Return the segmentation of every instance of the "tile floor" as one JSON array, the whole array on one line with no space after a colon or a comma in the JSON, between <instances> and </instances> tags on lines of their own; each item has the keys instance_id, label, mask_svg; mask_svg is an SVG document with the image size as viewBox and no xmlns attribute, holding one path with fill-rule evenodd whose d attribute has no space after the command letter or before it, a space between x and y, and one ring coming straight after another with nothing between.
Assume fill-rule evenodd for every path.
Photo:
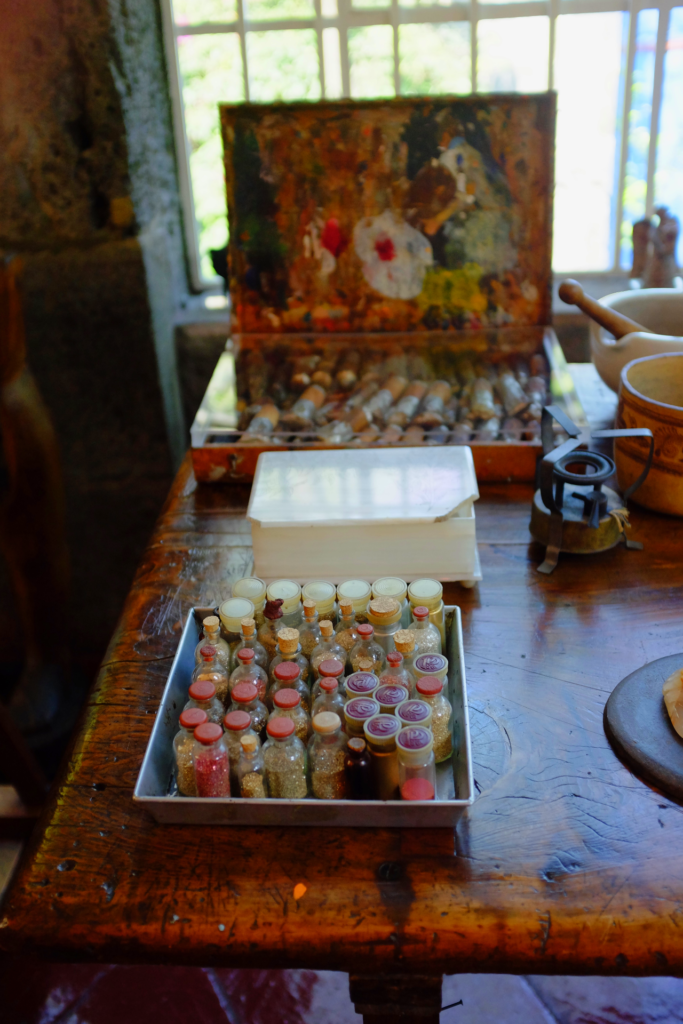
<instances>
[{"instance_id":1,"label":"tile floor","mask_svg":"<svg viewBox=\"0 0 683 1024\"><path fill-rule=\"evenodd\" d=\"M0 1024L355 1024L362 1024L349 998L347 975L336 972L219 969L48 964L4 956L0 953ZM540 977L520 977L508 975L452 975L443 980L443 1005L462 1000L462 1004L442 1013L442 1024L683 1024L683 980L668 978L631 979ZM20 851L18 843L0 843L0 896Z\"/></svg>"}]
</instances>

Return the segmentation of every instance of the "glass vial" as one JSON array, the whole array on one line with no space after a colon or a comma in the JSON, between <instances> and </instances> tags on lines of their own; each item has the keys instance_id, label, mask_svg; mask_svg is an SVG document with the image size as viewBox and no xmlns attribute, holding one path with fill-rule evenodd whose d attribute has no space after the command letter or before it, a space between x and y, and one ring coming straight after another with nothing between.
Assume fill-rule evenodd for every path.
<instances>
[{"instance_id":1,"label":"glass vial","mask_svg":"<svg viewBox=\"0 0 683 1024\"><path fill-rule=\"evenodd\" d=\"M250 715L253 731L259 736L265 728L268 718L268 711L265 705L259 700L257 686L251 682L244 681L236 684L231 692L232 702L229 711L244 710Z\"/></svg>"},{"instance_id":2,"label":"glass vial","mask_svg":"<svg viewBox=\"0 0 683 1024\"><path fill-rule=\"evenodd\" d=\"M306 748L295 734L295 727L291 719L279 717L269 721L267 728L268 737L263 749L263 753L268 789L271 798L302 799L307 796L308 790L306 771Z\"/></svg>"},{"instance_id":3,"label":"glass vial","mask_svg":"<svg viewBox=\"0 0 683 1024\"><path fill-rule=\"evenodd\" d=\"M379 644L374 641L374 628L370 623L359 625L357 630L359 639L350 652L350 659L353 672L368 671L379 675L384 665L385 657L385 651Z\"/></svg>"},{"instance_id":4,"label":"glass vial","mask_svg":"<svg viewBox=\"0 0 683 1024\"><path fill-rule=\"evenodd\" d=\"M374 628L374 640L381 645L385 653L395 650L394 641L394 636L401 628L401 621L402 611L398 601L391 597L373 598L368 606L368 621Z\"/></svg>"},{"instance_id":5,"label":"glass vial","mask_svg":"<svg viewBox=\"0 0 683 1024\"><path fill-rule=\"evenodd\" d=\"M432 720L432 711L430 705L423 700L410 698L397 707L395 713L403 728L415 725L419 725L431 730Z\"/></svg>"},{"instance_id":6,"label":"glass vial","mask_svg":"<svg viewBox=\"0 0 683 1024\"><path fill-rule=\"evenodd\" d=\"M281 600L267 601L264 610L264 624L259 628L258 635L258 640L266 651L269 663L277 652L277 634L284 626Z\"/></svg>"},{"instance_id":7,"label":"glass vial","mask_svg":"<svg viewBox=\"0 0 683 1024\"><path fill-rule=\"evenodd\" d=\"M222 703L216 696L216 690L214 684L208 680L193 682L189 688L189 699L183 710L187 710L194 707L206 711L209 723L221 723L224 713L224 707Z\"/></svg>"},{"instance_id":8,"label":"glass vial","mask_svg":"<svg viewBox=\"0 0 683 1024\"><path fill-rule=\"evenodd\" d=\"M394 650L387 655L387 665L383 670L379 677L379 685L399 685L405 687L409 692L414 685L415 681L414 677L408 672L404 666L404 656L399 652Z\"/></svg>"},{"instance_id":9,"label":"glass vial","mask_svg":"<svg viewBox=\"0 0 683 1024\"><path fill-rule=\"evenodd\" d=\"M396 739L401 727L398 719L392 714L380 714L365 722L364 727L365 739L370 752L374 792L377 799L384 800L392 800L399 799L399 781Z\"/></svg>"},{"instance_id":10,"label":"glass vial","mask_svg":"<svg viewBox=\"0 0 683 1024\"><path fill-rule=\"evenodd\" d=\"M201 664L202 660L201 650L204 645L212 645L216 650L218 660L223 667L229 671L231 655L230 649L227 643L220 635L220 630L221 624L218 616L211 615L206 617L203 621L202 625L204 637L200 640L195 649L195 665Z\"/></svg>"},{"instance_id":11,"label":"glass vial","mask_svg":"<svg viewBox=\"0 0 683 1024\"><path fill-rule=\"evenodd\" d=\"M346 681L346 687L347 699L364 696L369 697L373 697L379 685L379 681L378 676L371 672L357 672L350 675Z\"/></svg>"},{"instance_id":12,"label":"glass vial","mask_svg":"<svg viewBox=\"0 0 683 1024\"><path fill-rule=\"evenodd\" d=\"M245 799L263 799L268 796L266 775L263 754L257 737L250 735L246 735L240 738L241 751L236 773L240 796Z\"/></svg>"},{"instance_id":13,"label":"glass vial","mask_svg":"<svg viewBox=\"0 0 683 1024\"><path fill-rule=\"evenodd\" d=\"M398 755L399 785L402 799L419 800L434 800L436 796L436 773L432 733L422 726L411 726L400 731L396 740Z\"/></svg>"},{"instance_id":14,"label":"glass vial","mask_svg":"<svg viewBox=\"0 0 683 1024\"><path fill-rule=\"evenodd\" d=\"M212 798L227 797L231 796L230 777L230 765L228 748L223 736L223 728L218 724L208 722L196 727L194 735L197 742L194 752L194 767L197 792L198 796Z\"/></svg>"},{"instance_id":15,"label":"glass vial","mask_svg":"<svg viewBox=\"0 0 683 1024\"><path fill-rule=\"evenodd\" d=\"M448 661L445 656L438 654L426 654L420 653L415 660L415 674L418 681L423 675L436 676L445 684L448 670Z\"/></svg>"},{"instance_id":16,"label":"glass vial","mask_svg":"<svg viewBox=\"0 0 683 1024\"><path fill-rule=\"evenodd\" d=\"M363 580L347 580L337 586L337 597L340 609L343 600L348 598L352 603L357 623L361 624L367 621L366 614L367 606L372 595L371 585Z\"/></svg>"},{"instance_id":17,"label":"glass vial","mask_svg":"<svg viewBox=\"0 0 683 1024\"><path fill-rule=\"evenodd\" d=\"M276 667L283 662L291 662L297 664L300 671L303 682L308 685L310 673L310 667L308 659L303 655L299 641L299 630L284 626L278 633L277 651L269 666L269 680L271 684L274 680L274 672Z\"/></svg>"},{"instance_id":18,"label":"glass vial","mask_svg":"<svg viewBox=\"0 0 683 1024\"><path fill-rule=\"evenodd\" d=\"M443 587L440 582L430 579L420 579L412 582L408 589L408 599L412 608L422 605L428 608L430 620L439 631L442 643L442 652L446 647L445 610L443 599Z\"/></svg>"},{"instance_id":19,"label":"glass vial","mask_svg":"<svg viewBox=\"0 0 683 1024\"><path fill-rule=\"evenodd\" d=\"M314 678L317 678L319 674L319 667L322 662L332 658L337 659L344 663L346 655L345 651L337 641L334 631L333 623L329 620L324 620L320 622L320 630L321 636L319 642L311 654L310 663Z\"/></svg>"},{"instance_id":20,"label":"glass vial","mask_svg":"<svg viewBox=\"0 0 683 1024\"><path fill-rule=\"evenodd\" d=\"M350 652L353 647L358 641L356 617L352 601L346 597L339 600L339 621L335 629L336 637L337 641L346 653L347 660ZM350 660L348 664L350 668Z\"/></svg>"},{"instance_id":21,"label":"glass vial","mask_svg":"<svg viewBox=\"0 0 683 1024\"><path fill-rule=\"evenodd\" d=\"M342 734L340 716L333 712L321 712L312 719L313 735L309 744L309 758L312 794L316 799L345 799L347 794L345 767L345 738Z\"/></svg>"},{"instance_id":22,"label":"glass vial","mask_svg":"<svg viewBox=\"0 0 683 1024\"><path fill-rule=\"evenodd\" d=\"M241 639L235 649L234 655L235 663L232 668L236 667L236 659L241 649L252 649L254 653L256 664L266 672L268 667L269 657L265 647L258 641L256 631L256 624L254 618L244 618L241 622L241 628L240 633Z\"/></svg>"},{"instance_id":23,"label":"glass vial","mask_svg":"<svg viewBox=\"0 0 683 1024\"><path fill-rule=\"evenodd\" d=\"M398 601L401 608L401 624L403 628L408 628L411 622L410 607L407 597L408 588L406 582L400 578L390 577L385 577L375 581L372 586L372 598L391 597Z\"/></svg>"},{"instance_id":24,"label":"glass vial","mask_svg":"<svg viewBox=\"0 0 683 1024\"><path fill-rule=\"evenodd\" d=\"M180 728L173 741L174 758L176 767L176 780L179 793L183 796L193 797L198 796L194 772L194 749L196 745L194 734L194 729L208 721L206 712L198 708L190 708L181 713L179 721Z\"/></svg>"},{"instance_id":25,"label":"glass vial","mask_svg":"<svg viewBox=\"0 0 683 1024\"><path fill-rule=\"evenodd\" d=\"M373 696L380 703L381 714L390 714L394 715L399 705L409 698L409 690L404 686L395 684L379 686Z\"/></svg>"},{"instance_id":26,"label":"glass vial","mask_svg":"<svg viewBox=\"0 0 683 1024\"><path fill-rule=\"evenodd\" d=\"M362 697L359 697L348 700L344 707L344 716L346 724L346 732L349 737L359 737L364 738L364 725L366 721L380 713L380 707L378 702L372 698Z\"/></svg>"},{"instance_id":27,"label":"glass vial","mask_svg":"<svg viewBox=\"0 0 683 1024\"><path fill-rule=\"evenodd\" d=\"M234 657L234 652L241 640L241 622L243 618L254 617L254 606L250 599L233 597L220 604L219 614L223 629L223 635L231 651L231 658Z\"/></svg>"},{"instance_id":28,"label":"glass vial","mask_svg":"<svg viewBox=\"0 0 683 1024\"><path fill-rule=\"evenodd\" d=\"M192 675L192 682L201 681L208 681L214 684L217 698L224 704L228 695L228 674L224 665L219 661L217 648L211 644L206 644L201 648L200 655L202 660L195 669Z\"/></svg>"},{"instance_id":29,"label":"glass vial","mask_svg":"<svg viewBox=\"0 0 683 1024\"><path fill-rule=\"evenodd\" d=\"M301 677L301 672L298 664L293 661L283 661L275 667L273 674L273 681L270 685L265 702L267 707L272 711L274 706L274 698L277 692L286 688L294 689L300 694L302 706L306 712L310 712L311 702L310 692L306 684Z\"/></svg>"},{"instance_id":30,"label":"glass vial","mask_svg":"<svg viewBox=\"0 0 683 1024\"><path fill-rule=\"evenodd\" d=\"M318 613L314 602L308 599L303 602L303 617L302 622L299 628L300 640L303 655L310 659L311 654L319 642L321 637Z\"/></svg>"},{"instance_id":31,"label":"glass vial","mask_svg":"<svg viewBox=\"0 0 683 1024\"><path fill-rule=\"evenodd\" d=\"M279 717L287 717L294 722L296 735L303 742L307 744L311 734L311 720L309 715L303 707L301 701L301 695L296 689L288 688L282 688L273 694L273 709L269 716L269 720Z\"/></svg>"},{"instance_id":32,"label":"glass vial","mask_svg":"<svg viewBox=\"0 0 683 1024\"><path fill-rule=\"evenodd\" d=\"M418 606L412 609L413 616L412 629L415 636L415 640L421 654L441 654L442 646L441 635L438 629L430 620L429 610L423 606Z\"/></svg>"},{"instance_id":33,"label":"glass vial","mask_svg":"<svg viewBox=\"0 0 683 1024\"><path fill-rule=\"evenodd\" d=\"M452 713L452 706L445 695L443 681L434 676L422 676L418 681L416 687L417 697L429 705L432 713L432 720L431 727L434 740L434 755L437 763L447 760L453 752L452 729L451 725Z\"/></svg>"},{"instance_id":34,"label":"glass vial","mask_svg":"<svg viewBox=\"0 0 683 1024\"><path fill-rule=\"evenodd\" d=\"M231 674L228 686L229 691L231 695L236 685L243 682L252 682L257 688L259 700L264 700L268 689L268 677L265 671L256 662L256 652L250 648L244 647L237 651L236 662L237 666Z\"/></svg>"},{"instance_id":35,"label":"glass vial","mask_svg":"<svg viewBox=\"0 0 683 1024\"><path fill-rule=\"evenodd\" d=\"M345 761L345 768L349 798L355 800L372 799L373 792L371 758L364 739L359 737L355 737L348 740Z\"/></svg>"},{"instance_id":36,"label":"glass vial","mask_svg":"<svg viewBox=\"0 0 683 1024\"><path fill-rule=\"evenodd\" d=\"M251 717L248 712L241 710L229 711L224 718L225 738L228 749L230 760L231 786L233 796L239 796L239 787L236 768L239 762L241 751L240 745L242 737L249 735L258 741L258 737L253 731Z\"/></svg>"},{"instance_id":37,"label":"glass vial","mask_svg":"<svg viewBox=\"0 0 683 1024\"><path fill-rule=\"evenodd\" d=\"M346 694L344 671L344 666L341 659L335 658L331 658L323 661L318 665L319 676L314 682L311 693L311 698L313 702L320 696L321 688L321 683L324 678L335 679L338 685L339 691L345 700Z\"/></svg>"},{"instance_id":38,"label":"glass vial","mask_svg":"<svg viewBox=\"0 0 683 1024\"><path fill-rule=\"evenodd\" d=\"M338 611L336 599L336 589L334 585L326 581L317 580L306 583L302 589L302 598L310 600L314 602L321 620L327 619L336 624L338 617Z\"/></svg>"},{"instance_id":39,"label":"glass vial","mask_svg":"<svg viewBox=\"0 0 683 1024\"><path fill-rule=\"evenodd\" d=\"M289 580L278 580L267 586L267 597L268 601L282 600L283 625L292 628L297 628L301 621L301 587L296 582Z\"/></svg>"},{"instance_id":40,"label":"glass vial","mask_svg":"<svg viewBox=\"0 0 683 1024\"><path fill-rule=\"evenodd\" d=\"M264 622L264 611L266 599L266 584L260 578L254 577L247 577L235 582L232 589L233 597L238 597L250 600L254 606L254 617L257 628Z\"/></svg>"},{"instance_id":41,"label":"glass vial","mask_svg":"<svg viewBox=\"0 0 683 1024\"><path fill-rule=\"evenodd\" d=\"M339 690L338 679L333 677L322 677L318 680L319 688L319 694L314 700L311 713L312 717L319 713L328 711L336 713L340 716L342 723L344 722L343 715L344 699Z\"/></svg>"}]
</instances>

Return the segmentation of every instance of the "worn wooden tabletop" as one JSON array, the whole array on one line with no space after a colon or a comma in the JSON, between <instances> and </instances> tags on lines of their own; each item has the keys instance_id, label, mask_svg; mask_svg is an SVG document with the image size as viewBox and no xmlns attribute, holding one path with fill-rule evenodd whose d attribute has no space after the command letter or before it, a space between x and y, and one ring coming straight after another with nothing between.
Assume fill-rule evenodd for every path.
<instances>
[{"instance_id":1,"label":"worn wooden tabletop","mask_svg":"<svg viewBox=\"0 0 683 1024\"><path fill-rule=\"evenodd\" d=\"M0 917L0 947L80 959L259 966L303 966L368 971L683 974L683 810L631 774L614 755L603 733L602 714L608 694L623 677L650 660L683 651L683 522L633 508L633 536L646 545L642 553L619 548L595 558L563 557L552 577L534 572L542 552L530 542L527 527L532 488L524 485L485 485L477 509L477 528L484 580L470 592L451 585L446 596L463 610L477 800L453 830L256 829L160 826L132 803L132 791L184 618L192 604L212 605L251 567L246 488L197 487L186 460L145 554L90 700L69 763ZM293 891L302 882L306 892L296 900Z\"/></svg>"}]
</instances>

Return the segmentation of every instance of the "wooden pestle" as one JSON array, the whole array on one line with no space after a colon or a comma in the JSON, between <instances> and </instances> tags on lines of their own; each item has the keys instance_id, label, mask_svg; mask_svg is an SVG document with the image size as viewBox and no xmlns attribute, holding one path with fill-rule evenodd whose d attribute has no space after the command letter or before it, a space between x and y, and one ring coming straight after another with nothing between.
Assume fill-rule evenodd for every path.
<instances>
[{"instance_id":1,"label":"wooden pestle","mask_svg":"<svg viewBox=\"0 0 683 1024\"><path fill-rule=\"evenodd\" d=\"M647 328L610 308L604 306L586 294L580 284L576 280L568 279L561 283L558 292L559 296L565 303L576 305L597 323L611 333L617 340L631 332L640 331L649 332Z\"/></svg>"}]
</instances>

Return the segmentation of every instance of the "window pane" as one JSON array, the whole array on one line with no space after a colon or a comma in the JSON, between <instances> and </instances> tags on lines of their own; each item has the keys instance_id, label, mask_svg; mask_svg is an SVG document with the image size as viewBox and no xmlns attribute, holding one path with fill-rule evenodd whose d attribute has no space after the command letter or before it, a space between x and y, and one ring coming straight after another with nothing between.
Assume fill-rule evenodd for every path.
<instances>
[{"instance_id":1,"label":"window pane","mask_svg":"<svg viewBox=\"0 0 683 1024\"><path fill-rule=\"evenodd\" d=\"M246 39L250 95L251 101L270 102L276 100L320 100L319 62L316 33L313 29L258 32L247 32Z\"/></svg>"},{"instance_id":2,"label":"window pane","mask_svg":"<svg viewBox=\"0 0 683 1024\"><path fill-rule=\"evenodd\" d=\"M628 131L628 146L623 201L623 215L621 229L621 247L620 256L621 266L628 269L632 263L632 224L644 217L646 206L648 159L656 47L659 13L656 9L642 10L638 15L636 33L636 49L634 61Z\"/></svg>"},{"instance_id":3,"label":"window pane","mask_svg":"<svg viewBox=\"0 0 683 1024\"><path fill-rule=\"evenodd\" d=\"M405 95L414 94L464 93L471 91L470 25L465 21L439 24L403 25L399 27L399 66L401 93Z\"/></svg>"},{"instance_id":4,"label":"window pane","mask_svg":"<svg viewBox=\"0 0 683 1024\"><path fill-rule=\"evenodd\" d=\"M172 6L175 21L178 25L199 24L206 22L229 22L237 20L237 0L173 0Z\"/></svg>"},{"instance_id":5,"label":"window pane","mask_svg":"<svg viewBox=\"0 0 683 1024\"><path fill-rule=\"evenodd\" d=\"M186 125L190 148L190 168L196 215L199 231L199 244L202 273L208 278L215 275L208 253L210 249L222 248L227 242L226 207L222 152L217 104L221 102L239 102L244 99L242 61L238 35L232 33L223 35L182 36L178 38L179 63L181 72Z\"/></svg>"},{"instance_id":6,"label":"window pane","mask_svg":"<svg viewBox=\"0 0 683 1024\"><path fill-rule=\"evenodd\" d=\"M337 0L322 0L321 5L321 13L323 18L336 18L338 15L338 11Z\"/></svg>"},{"instance_id":7,"label":"window pane","mask_svg":"<svg viewBox=\"0 0 683 1024\"><path fill-rule=\"evenodd\" d=\"M328 99L340 98L343 92L342 84L339 29L334 28L323 29L322 35L323 53L325 76L325 94Z\"/></svg>"},{"instance_id":8,"label":"window pane","mask_svg":"<svg viewBox=\"0 0 683 1024\"><path fill-rule=\"evenodd\" d=\"M683 221L683 172L682 168L683 144L683 7L676 7L671 11L666 52L664 62L664 85L658 137L657 168L655 179L656 205L665 205ZM678 262L680 266L683 251L679 237L678 252Z\"/></svg>"},{"instance_id":9,"label":"window pane","mask_svg":"<svg viewBox=\"0 0 683 1024\"><path fill-rule=\"evenodd\" d=\"M446 6L453 6L454 3L462 3L464 0L399 0L399 6L408 8L423 7ZM488 2L493 2L493 0L488 0Z\"/></svg>"},{"instance_id":10,"label":"window pane","mask_svg":"<svg viewBox=\"0 0 683 1024\"><path fill-rule=\"evenodd\" d=\"M352 98L369 98L395 95L393 71L393 29L389 26L370 26L348 30L348 44L350 67L350 90Z\"/></svg>"},{"instance_id":11,"label":"window pane","mask_svg":"<svg viewBox=\"0 0 683 1024\"><path fill-rule=\"evenodd\" d=\"M479 21L477 31L477 89L482 92L532 92L545 91L548 86L549 19L543 16L508 19L495 19Z\"/></svg>"},{"instance_id":12,"label":"window pane","mask_svg":"<svg viewBox=\"0 0 683 1024\"><path fill-rule=\"evenodd\" d=\"M352 0L351 6L355 9L385 8L390 6L391 0Z\"/></svg>"},{"instance_id":13,"label":"window pane","mask_svg":"<svg viewBox=\"0 0 683 1024\"><path fill-rule=\"evenodd\" d=\"M244 6L245 18L252 20L278 20L288 18L311 18L315 16L315 12L312 0L244 0Z\"/></svg>"},{"instance_id":14,"label":"window pane","mask_svg":"<svg viewBox=\"0 0 683 1024\"><path fill-rule=\"evenodd\" d=\"M618 170L618 132L620 101L629 15L621 12L604 13L564 15L557 18L555 61L555 81L559 96L556 154L556 174L553 267L560 271L606 270L612 266L615 183Z\"/></svg>"}]
</instances>

